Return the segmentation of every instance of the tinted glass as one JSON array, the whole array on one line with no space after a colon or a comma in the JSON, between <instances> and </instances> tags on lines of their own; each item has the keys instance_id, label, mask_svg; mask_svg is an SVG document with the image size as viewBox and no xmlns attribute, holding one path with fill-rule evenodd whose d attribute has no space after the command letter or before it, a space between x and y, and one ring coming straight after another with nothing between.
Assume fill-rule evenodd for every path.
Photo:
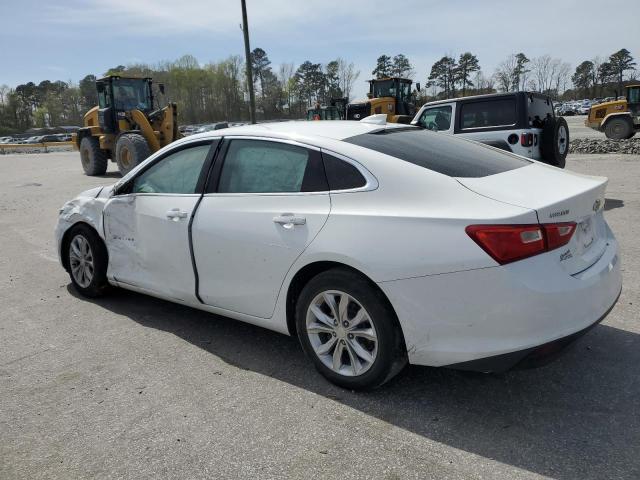
<instances>
[{"instance_id":1,"label":"tinted glass","mask_svg":"<svg viewBox=\"0 0 640 480\"><path fill-rule=\"evenodd\" d=\"M329 184L329 188L332 190L341 190L359 188L366 185L366 180L356 167L344 161L330 155L322 153L326 174Z\"/></svg>"},{"instance_id":2,"label":"tinted glass","mask_svg":"<svg viewBox=\"0 0 640 480\"><path fill-rule=\"evenodd\" d=\"M152 107L149 103L150 97L150 93L148 83L141 79L121 79L113 79L113 86L114 104L116 109L125 111L134 109L147 110Z\"/></svg>"},{"instance_id":3,"label":"tinted glass","mask_svg":"<svg viewBox=\"0 0 640 480\"><path fill-rule=\"evenodd\" d=\"M527 100L528 108L528 120L529 126L536 128L543 128L545 120L549 117L553 117L553 109L551 100L536 96L528 96Z\"/></svg>"},{"instance_id":4,"label":"tinted glass","mask_svg":"<svg viewBox=\"0 0 640 480\"><path fill-rule=\"evenodd\" d=\"M232 140L227 151L221 173L217 192L224 193L262 193L301 192L310 158L310 152L302 147L274 142L255 140Z\"/></svg>"},{"instance_id":5,"label":"tinted glass","mask_svg":"<svg viewBox=\"0 0 640 480\"><path fill-rule=\"evenodd\" d=\"M504 172L525 166L532 163L525 159L503 151L497 151L484 145L447 135L433 133L416 127L390 129L375 133L363 134L345 139L346 142L362 146L397 158L442 174L454 177L482 177Z\"/></svg>"},{"instance_id":6,"label":"tinted glass","mask_svg":"<svg viewBox=\"0 0 640 480\"><path fill-rule=\"evenodd\" d=\"M452 107L447 105L448 106L441 106L430 108L425 110L418 120L418 124L427 129L437 131L445 131L450 128L452 111Z\"/></svg>"},{"instance_id":7,"label":"tinted glass","mask_svg":"<svg viewBox=\"0 0 640 480\"><path fill-rule=\"evenodd\" d=\"M516 101L515 97L509 97L507 98L501 98L488 101L461 103L461 129L483 128L514 125L516 124Z\"/></svg>"},{"instance_id":8,"label":"tinted glass","mask_svg":"<svg viewBox=\"0 0 640 480\"><path fill-rule=\"evenodd\" d=\"M135 178L132 193L157 193L190 194L196 193L196 187L204 164L211 145L202 145L183 149L164 158Z\"/></svg>"}]
</instances>

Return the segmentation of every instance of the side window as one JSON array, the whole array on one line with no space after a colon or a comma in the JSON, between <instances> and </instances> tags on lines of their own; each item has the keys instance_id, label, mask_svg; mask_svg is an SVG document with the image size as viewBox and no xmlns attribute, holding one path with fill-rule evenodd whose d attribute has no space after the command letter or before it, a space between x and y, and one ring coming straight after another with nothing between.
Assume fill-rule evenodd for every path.
<instances>
[{"instance_id":1,"label":"side window","mask_svg":"<svg viewBox=\"0 0 640 480\"><path fill-rule=\"evenodd\" d=\"M165 157L135 178L133 184L132 193L157 193L190 194L196 193L196 187L204 164L211 146L207 144L183 149Z\"/></svg>"},{"instance_id":2,"label":"side window","mask_svg":"<svg viewBox=\"0 0 640 480\"><path fill-rule=\"evenodd\" d=\"M240 140L231 140L223 163L217 190L220 193L283 193L321 191L328 190L319 152L313 151L299 146L276 142L257 140Z\"/></svg>"},{"instance_id":3,"label":"side window","mask_svg":"<svg viewBox=\"0 0 640 480\"><path fill-rule=\"evenodd\" d=\"M517 120L516 111L516 101L515 97L509 97L507 98L501 98L489 101L475 102L462 102L460 105L461 111L460 116L462 129L468 129L515 125Z\"/></svg>"},{"instance_id":4,"label":"side window","mask_svg":"<svg viewBox=\"0 0 640 480\"><path fill-rule=\"evenodd\" d=\"M430 108L425 110L419 119L418 124L427 129L437 131L444 131L449 130L451 123L452 107L449 105Z\"/></svg>"},{"instance_id":5,"label":"side window","mask_svg":"<svg viewBox=\"0 0 640 480\"><path fill-rule=\"evenodd\" d=\"M327 178L330 190L341 190L359 188L366 185L366 180L357 168L346 162L330 155L322 153Z\"/></svg>"}]
</instances>

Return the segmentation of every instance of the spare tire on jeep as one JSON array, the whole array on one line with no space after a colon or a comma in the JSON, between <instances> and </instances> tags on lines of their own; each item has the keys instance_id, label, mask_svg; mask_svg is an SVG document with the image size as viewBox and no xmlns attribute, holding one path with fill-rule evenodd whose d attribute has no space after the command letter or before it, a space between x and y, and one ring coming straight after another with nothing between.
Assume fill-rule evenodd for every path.
<instances>
[{"instance_id":1,"label":"spare tire on jeep","mask_svg":"<svg viewBox=\"0 0 640 480\"><path fill-rule=\"evenodd\" d=\"M541 151L543 162L564 169L569 148L569 129L566 120L561 117L548 117L543 128L541 143Z\"/></svg>"}]
</instances>

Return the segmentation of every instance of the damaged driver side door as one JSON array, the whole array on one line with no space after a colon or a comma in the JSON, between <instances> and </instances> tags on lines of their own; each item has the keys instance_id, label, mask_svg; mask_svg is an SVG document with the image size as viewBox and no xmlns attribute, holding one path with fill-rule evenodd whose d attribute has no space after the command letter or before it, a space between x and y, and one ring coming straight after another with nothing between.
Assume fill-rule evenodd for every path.
<instances>
[{"instance_id":1,"label":"damaged driver side door","mask_svg":"<svg viewBox=\"0 0 640 480\"><path fill-rule=\"evenodd\" d=\"M104 221L105 235L109 256L108 276L125 287L132 286L169 299L185 302L195 301L195 278L189 241L189 225L200 198L208 169L218 142L208 140L179 146L140 171L117 190L104 208Z\"/></svg>"}]
</instances>

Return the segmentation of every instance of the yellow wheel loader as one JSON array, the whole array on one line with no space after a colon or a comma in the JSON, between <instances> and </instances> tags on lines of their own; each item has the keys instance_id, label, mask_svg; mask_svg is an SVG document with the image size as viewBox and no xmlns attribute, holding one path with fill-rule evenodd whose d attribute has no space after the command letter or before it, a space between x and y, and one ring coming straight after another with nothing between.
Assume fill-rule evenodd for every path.
<instances>
[{"instance_id":1,"label":"yellow wheel loader","mask_svg":"<svg viewBox=\"0 0 640 480\"><path fill-rule=\"evenodd\" d=\"M89 110L84 117L84 125L73 137L74 145L80 152L82 166L86 175L101 175L106 173L108 158L117 163L119 170L123 176L157 150L179 138L176 103L170 103L162 108L154 108L154 99L151 78L136 78L111 75L96 81L99 105ZM160 93L164 93L163 85L159 84Z\"/></svg>"},{"instance_id":2,"label":"yellow wheel loader","mask_svg":"<svg viewBox=\"0 0 640 480\"><path fill-rule=\"evenodd\" d=\"M370 89L366 99L355 101L347 105L346 110L346 118L349 120L360 120L368 116L376 114L387 114L387 122L398 123L410 123L416 112L415 106L412 102L412 80L404 78L394 77L392 78L387 78L368 80L370 85ZM417 90L420 90L419 82L416 86Z\"/></svg>"},{"instance_id":3,"label":"yellow wheel loader","mask_svg":"<svg viewBox=\"0 0 640 480\"><path fill-rule=\"evenodd\" d=\"M585 125L591 128L605 133L606 137L612 139L627 139L632 137L640 128L640 85L630 85L626 87L626 99L612 101L591 106Z\"/></svg>"}]
</instances>

